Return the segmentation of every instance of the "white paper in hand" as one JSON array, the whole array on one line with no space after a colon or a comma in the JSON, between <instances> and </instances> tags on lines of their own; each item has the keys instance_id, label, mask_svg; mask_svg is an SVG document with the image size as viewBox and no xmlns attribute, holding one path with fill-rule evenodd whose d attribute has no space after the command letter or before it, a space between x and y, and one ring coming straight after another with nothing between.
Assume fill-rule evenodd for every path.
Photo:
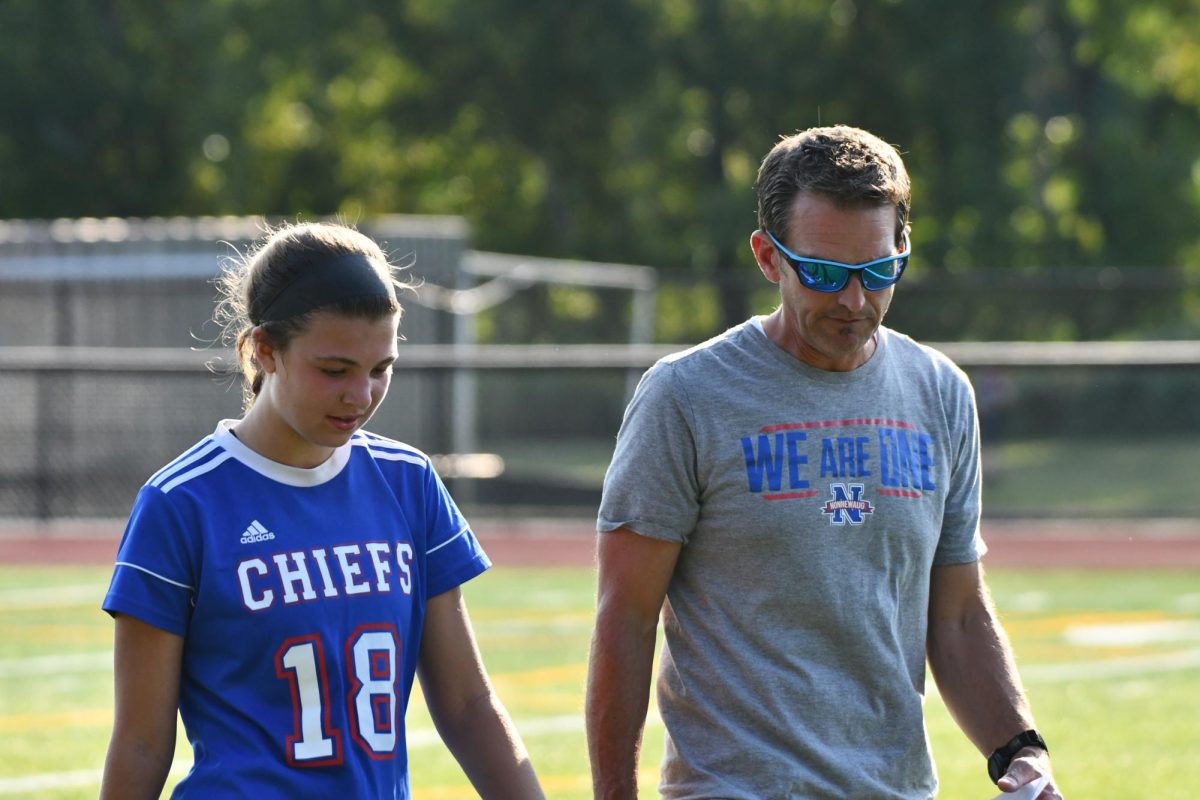
<instances>
[{"instance_id":1,"label":"white paper in hand","mask_svg":"<svg viewBox=\"0 0 1200 800\"><path fill-rule=\"evenodd\" d=\"M1049 782L1050 776L1046 775L1041 777L1030 783L1025 785L1013 792L1003 792L995 796L992 800L1035 800Z\"/></svg>"}]
</instances>

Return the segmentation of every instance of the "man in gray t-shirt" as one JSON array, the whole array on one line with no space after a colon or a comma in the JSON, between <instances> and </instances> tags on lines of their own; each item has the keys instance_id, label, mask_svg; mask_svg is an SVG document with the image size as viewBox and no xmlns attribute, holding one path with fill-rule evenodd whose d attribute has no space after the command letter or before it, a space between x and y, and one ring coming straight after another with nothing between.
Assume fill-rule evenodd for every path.
<instances>
[{"instance_id":1,"label":"man in gray t-shirt","mask_svg":"<svg viewBox=\"0 0 1200 800\"><path fill-rule=\"evenodd\" d=\"M980 454L974 395L966 376L943 355L881 325L908 258L909 182L896 150L865 131L840 127L812 129L783 140L766 156L758 176L759 224L750 242L763 275L780 286L781 306L690 350L663 359L645 374L626 413L605 483L599 518L599 597L588 679L587 728L596 798L633 798L660 611L666 633L656 694L668 735L659 789L666 798L930 798L938 788L922 720L926 660L949 709L988 762L989 773L1007 792L1051 774L1049 758L1023 694L1006 638L994 615L979 566ZM1061 797L1051 780L1038 798Z\"/></svg>"}]
</instances>

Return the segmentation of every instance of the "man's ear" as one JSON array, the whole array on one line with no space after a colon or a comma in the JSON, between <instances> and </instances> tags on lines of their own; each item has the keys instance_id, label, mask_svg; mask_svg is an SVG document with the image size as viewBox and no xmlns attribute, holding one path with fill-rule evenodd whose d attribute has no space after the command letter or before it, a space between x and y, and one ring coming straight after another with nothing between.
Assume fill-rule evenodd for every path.
<instances>
[{"instance_id":1,"label":"man's ear","mask_svg":"<svg viewBox=\"0 0 1200 800\"><path fill-rule=\"evenodd\" d=\"M750 243L757 265L768 281L778 284L782 280L777 263L777 249L769 237L762 230L755 230L750 237Z\"/></svg>"},{"instance_id":2,"label":"man's ear","mask_svg":"<svg viewBox=\"0 0 1200 800\"><path fill-rule=\"evenodd\" d=\"M279 353L272 343L270 337L261 325L252 329L250 336L254 358L262 372L269 374L274 373L278 366L277 360Z\"/></svg>"}]
</instances>

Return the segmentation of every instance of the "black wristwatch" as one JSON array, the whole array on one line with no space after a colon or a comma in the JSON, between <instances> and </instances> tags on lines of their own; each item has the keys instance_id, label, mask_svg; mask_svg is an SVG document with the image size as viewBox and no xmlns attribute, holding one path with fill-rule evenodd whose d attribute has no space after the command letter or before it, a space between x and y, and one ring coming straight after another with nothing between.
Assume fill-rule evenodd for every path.
<instances>
[{"instance_id":1,"label":"black wristwatch","mask_svg":"<svg viewBox=\"0 0 1200 800\"><path fill-rule=\"evenodd\" d=\"M989 778L995 783L1006 773L1015 755L1021 750L1027 747L1036 747L1048 752L1048 748L1044 740L1036 730L1026 730L1016 736L1007 743L993 752L987 761Z\"/></svg>"}]
</instances>

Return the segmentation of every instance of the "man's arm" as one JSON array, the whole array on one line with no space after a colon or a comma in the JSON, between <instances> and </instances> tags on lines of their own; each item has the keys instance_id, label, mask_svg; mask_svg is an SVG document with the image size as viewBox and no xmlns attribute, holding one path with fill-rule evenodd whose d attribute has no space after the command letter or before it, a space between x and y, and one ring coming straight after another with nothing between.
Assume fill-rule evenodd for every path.
<instances>
[{"instance_id":1,"label":"man's arm","mask_svg":"<svg viewBox=\"0 0 1200 800\"><path fill-rule=\"evenodd\" d=\"M597 612L590 654L586 702L586 724L595 799L636 797L638 758L648 703L658 620L681 547L678 543L652 539L625 528L599 535Z\"/></svg>"},{"instance_id":2,"label":"man's arm","mask_svg":"<svg viewBox=\"0 0 1200 800\"><path fill-rule=\"evenodd\" d=\"M978 561L966 564L934 567L931 576L927 654L930 667L944 702L959 726L985 757L1023 731L1034 728L1033 717L1023 690L1008 640L997 618ZM1025 748L1019 752L999 784L1001 791L1012 791L1051 771L1048 753L1037 748ZM1039 800L1062 800L1052 780L1039 795Z\"/></svg>"}]
</instances>

